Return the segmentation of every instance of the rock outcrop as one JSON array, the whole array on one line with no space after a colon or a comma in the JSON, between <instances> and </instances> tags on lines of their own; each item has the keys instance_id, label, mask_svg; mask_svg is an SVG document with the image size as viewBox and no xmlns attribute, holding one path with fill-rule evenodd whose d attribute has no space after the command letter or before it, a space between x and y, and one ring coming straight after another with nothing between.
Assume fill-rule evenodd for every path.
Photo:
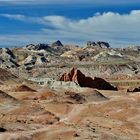
<instances>
[{"instance_id":1,"label":"rock outcrop","mask_svg":"<svg viewBox=\"0 0 140 140\"><path fill-rule=\"evenodd\" d=\"M8 48L0 48L0 51L1 55L5 56L6 57L10 57L11 59L15 59L15 56L12 51Z\"/></svg>"},{"instance_id":2,"label":"rock outcrop","mask_svg":"<svg viewBox=\"0 0 140 140\"><path fill-rule=\"evenodd\" d=\"M45 55L47 53L51 54L49 53L56 54L60 54L64 53L64 52L66 48L64 48L62 43L58 40L57 41L51 44L43 43L45 44L41 43L36 45L34 44L30 44L25 46L24 49L29 52L35 52L33 53L38 52L44 51Z\"/></svg>"},{"instance_id":3,"label":"rock outcrop","mask_svg":"<svg viewBox=\"0 0 140 140\"><path fill-rule=\"evenodd\" d=\"M52 45L52 47L59 46L63 46L63 45L58 39L56 42L52 43L51 47Z\"/></svg>"},{"instance_id":4,"label":"rock outcrop","mask_svg":"<svg viewBox=\"0 0 140 140\"><path fill-rule=\"evenodd\" d=\"M34 55L30 55L25 59L23 63L27 70L29 68L27 67L32 67L36 65L42 65L47 63L47 60L45 56L43 55L38 55L40 54L36 55L38 54Z\"/></svg>"},{"instance_id":5,"label":"rock outcrop","mask_svg":"<svg viewBox=\"0 0 140 140\"><path fill-rule=\"evenodd\" d=\"M87 44L87 46L90 46L102 48L110 48L110 46L108 42L104 42L102 41L96 42L88 41Z\"/></svg>"},{"instance_id":6,"label":"rock outcrop","mask_svg":"<svg viewBox=\"0 0 140 140\"><path fill-rule=\"evenodd\" d=\"M46 50L50 47L49 46L48 44L40 44L34 45L35 44L30 44L25 47L29 50L37 50L35 51L42 50Z\"/></svg>"},{"instance_id":7,"label":"rock outcrop","mask_svg":"<svg viewBox=\"0 0 140 140\"><path fill-rule=\"evenodd\" d=\"M16 61L16 57L15 56L11 50L7 48L0 48L0 67L3 68L17 68L19 66Z\"/></svg>"},{"instance_id":8,"label":"rock outcrop","mask_svg":"<svg viewBox=\"0 0 140 140\"><path fill-rule=\"evenodd\" d=\"M108 98L95 89L87 88L82 88L83 91L80 91L80 90L77 92L66 91L65 94L69 96L67 98L74 100L78 103L87 103L95 101L102 101L109 100L109 98Z\"/></svg>"},{"instance_id":9,"label":"rock outcrop","mask_svg":"<svg viewBox=\"0 0 140 140\"><path fill-rule=\"evenodd\" d=\"M108 61L107 62L109 61L110 62L118 60L116 61L122 61L127 60L127 57L125 57L120 53L119 53L114 50L109 50L105 51L102 51L95 56L94 57L95 61L104 62Z\"/></svg>"},{"instance_id":10,"label":"rock outcrop","mask_svg":"<svg viewBox=\"0 0 140 140\"><path fill-rule=\"evenodd\" d=\"M1 83L9 81L15 82L13 81L19 81L19 78L13 74L11 72L4 69L1 69L0 67L0 81Z\"/></svg>"},{"instance_id":11,"label":"rock outcrop","mask_svg":"<svg viewBox=\"0 0 140 140\"><path fill-rule=\"evenodd\" d=\"M140 87L136 88L128 89L127 92L140 92Z\"/></svg>"},{"instance_id":12,"label":"rock outcrop","mask_svg":"<svg viewBox=\"0 0 140 140\"><path fill-rule=\"evenodd\" d=\"M118 89L114 87L109 83L103 79L102 78L94 77L94 79L90 78L92 77L87 77L79 70L74 68L73 67L69 73L64 73L59 80L62 81L69 82L67 81L72 81L76 83L82 87L87 87L94 88L102 90L116 90Z\"/></svg>"}]
</instances>

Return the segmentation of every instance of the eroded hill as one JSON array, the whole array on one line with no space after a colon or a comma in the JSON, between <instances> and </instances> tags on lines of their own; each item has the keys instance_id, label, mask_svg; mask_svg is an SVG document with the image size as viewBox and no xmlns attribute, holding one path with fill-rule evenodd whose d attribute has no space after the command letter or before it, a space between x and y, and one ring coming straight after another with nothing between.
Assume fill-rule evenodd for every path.
<instances>
[{"instance_id":1,"label":"eroded hill","mask_svg":"<svg viewBox=\"0 0 140 140\"><path fill-rule=\"evenodd\" d=\"M139 71L140 73L140 54L138 46L121 49L111 49L109 43L100 41L96 42L89 41L86 46L82 47L75 45L65 45L58 40L51 44L30 44L23 47L7 49L0 49L0 129L0 140L80 140L139 140L140 136L140 78Z\"/></svg>"}]
</instances>

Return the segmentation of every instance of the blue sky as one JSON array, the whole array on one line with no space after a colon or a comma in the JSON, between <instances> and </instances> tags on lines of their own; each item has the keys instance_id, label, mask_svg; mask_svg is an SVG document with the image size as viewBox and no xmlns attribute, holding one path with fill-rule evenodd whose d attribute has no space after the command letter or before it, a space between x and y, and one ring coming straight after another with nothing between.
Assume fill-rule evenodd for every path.
<instances>
[{"instance_id":1,"label":"blue sky","mask_svg":"<svg viewBox=\"0 0 140 140\"><path fill-rule=\"evenodd\" d=\"M15 46L25 45L31 43L49 43L59 39L65 44L79 44L83 46L85 45L87 41L106 41L110 43L112 47L124 47L130 45L140 45L140 27L139 29L140 21L140 0L118 0L115 2L112 0L57 0L9 0L0 0L0 46Z\"/></svg>"}]
</instances>

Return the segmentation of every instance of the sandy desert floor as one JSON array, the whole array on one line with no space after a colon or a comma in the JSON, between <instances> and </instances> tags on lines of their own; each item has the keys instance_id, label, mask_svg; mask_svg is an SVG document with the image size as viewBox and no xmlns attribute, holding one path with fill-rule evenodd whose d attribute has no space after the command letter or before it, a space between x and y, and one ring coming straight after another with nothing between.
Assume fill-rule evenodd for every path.
<instances>
[{"instance_id":1,"label":"sandy desert floor","mask_svg":"<svg viewBox=\"0 0 140 140\"><path fill-rule=\"evenodd\" d=\"M35 92L28 91L21 92L9 90L4 92L1 91L0 94L2 100L0 100L0 140L87 140L136 140L140 140L140 93L123 93L120 91L101 91L92 89L84 88L80 88L82 89L73 92L67 91L60 91L44 89L45 90L38 90Z\"/></svg>"}]
</instances>

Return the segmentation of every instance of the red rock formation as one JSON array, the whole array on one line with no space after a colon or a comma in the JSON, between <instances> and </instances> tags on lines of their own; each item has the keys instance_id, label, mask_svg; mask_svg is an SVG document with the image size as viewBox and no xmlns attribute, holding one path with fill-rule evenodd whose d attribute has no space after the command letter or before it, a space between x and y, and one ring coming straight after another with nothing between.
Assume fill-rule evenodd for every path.
<instances>
[{"instance_id":1,"label":"red rock formation","mask_svg":"<svg viewBox=\"0 0 140 140\"><path fill-rule=\"evenodd\" d=\"M94 88L102 90L118 90L109 83L103 79L101 78L96 77L93 79L90 77L86 77L81 71L74 68L73 67L69 73L64 73L59 80L62 81L66 81L64 82L71 81L72 81L76 83L82 87L87 87Z\"/></svg>"},{"instance_id":2,"label":"red rock formation","mask_svg":"<svg viewBox=\"0 0 140 140\"><path fill-rule=\"evenodd\" d=\"M27 91L36 92L36 90L32 89L29 87L25 85L19 85L21 86L17 86L15 89L15 92L22 92Z\"/></svg>"},{"instance_id":3,"label":"red rock formation","mask_svg":"<svg viewBox=\"0 0 140 140\"><path fill-rule=\"evenodd\" d=\"M75 70L77 69L74 68L73 67L69 73L65 73L61 76L60 81L65 81L65 82L69 81L73 81L73 77L75 73Z\"/></svg>"}]
</instances>

